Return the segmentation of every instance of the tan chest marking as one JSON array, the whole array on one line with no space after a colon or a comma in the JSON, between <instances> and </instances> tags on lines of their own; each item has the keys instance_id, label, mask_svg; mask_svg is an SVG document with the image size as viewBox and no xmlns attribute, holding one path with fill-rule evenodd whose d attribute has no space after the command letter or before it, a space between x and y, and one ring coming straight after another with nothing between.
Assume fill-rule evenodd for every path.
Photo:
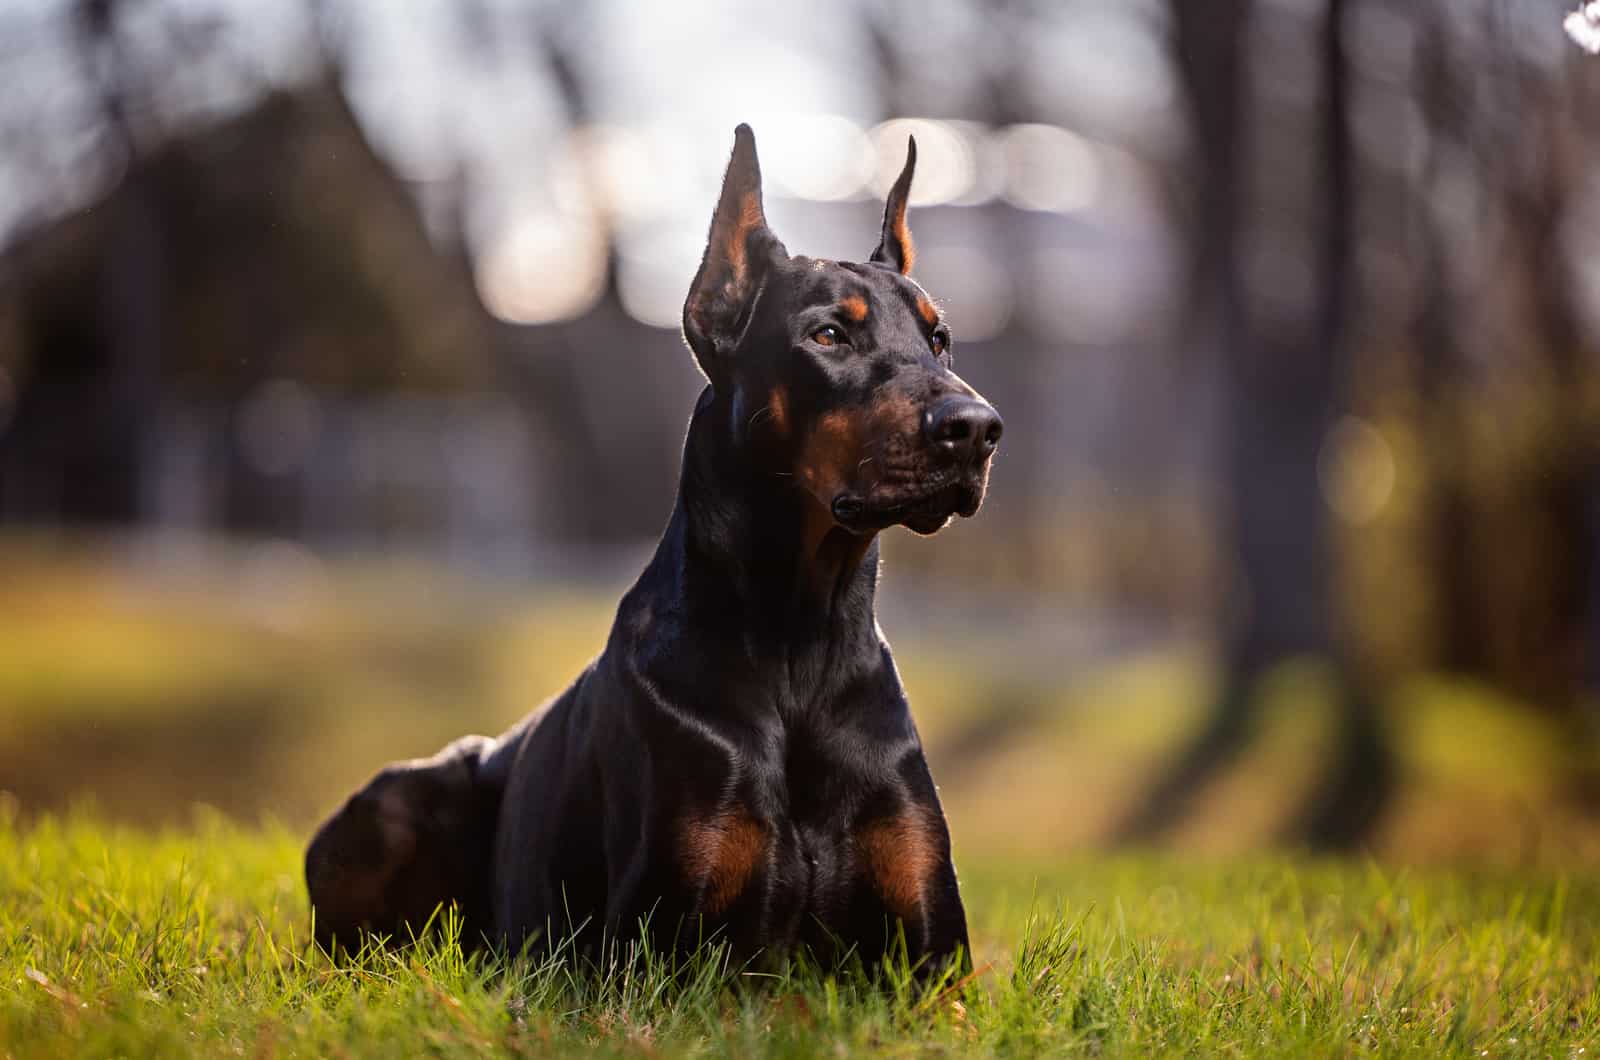
<instances>
[{"instance_id":1,"label":"tan chest marking","mask_svg":"<svg viewBox=\"0 0 1600 1060\"><path fill-rule=\"evenodd\" d=\"M857 832L856 841L869 878L888 908L903 919L912 920L920 916L931 881L944 860L941 829L933 812L914 806L893 817L872 821Z\"/></svg>"},{"instance_id":2,"label":"tan chest marking","mask_svg":"<svg viewBox=\"0 0 1600 1060\"><path fill-rule=\"evenodd\" d=\"M723 912L743 891L767 852L769 839L766 827L742 811L728 811L697 817L686 817L680 822L678 854L685 878L701 892L701 912L711 915Z\"/></svg>"}]
</instances>

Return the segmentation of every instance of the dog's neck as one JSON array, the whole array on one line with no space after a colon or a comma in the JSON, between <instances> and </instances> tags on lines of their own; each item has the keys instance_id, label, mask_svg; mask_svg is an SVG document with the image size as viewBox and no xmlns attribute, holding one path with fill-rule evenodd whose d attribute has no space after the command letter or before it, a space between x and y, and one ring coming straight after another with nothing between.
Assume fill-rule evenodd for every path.
<instances>
[{"instance_id":1,"label":"dog's neck","mask_svg":"<svg viewBox=\"0 0 1600 1060\"><path fill-rule=\"evenodd\" d=\"M878 643L874 611L878 564L876 535L855 535L836 525L822 506L790 477L756 469L734 439L730 414L707 387L698 402L689 426L676 509L656 558L679 564L679 576L694 584L696 600L709 600L746 634L781 650L847 648Z\"/></svg>"}]
</instances>

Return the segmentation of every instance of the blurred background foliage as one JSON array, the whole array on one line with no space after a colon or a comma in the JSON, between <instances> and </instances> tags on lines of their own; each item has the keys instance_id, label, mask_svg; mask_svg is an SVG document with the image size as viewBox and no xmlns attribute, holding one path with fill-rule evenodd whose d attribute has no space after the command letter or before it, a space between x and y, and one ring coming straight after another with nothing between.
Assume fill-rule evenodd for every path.
<instances>
[{"instance_id":1,"label":"blurred background foliage","mask_svg":"<svg viewBox=\"0 0 1600 1060\"><path fill-rule=\"evenodd\" d=\"M1594 862L1600 855L1600 164L1600 67L1565 42L1552 0L1100 0L790 5L482 0L383 5L366 0L11 0L0 17L0 550L0 785L33 811L92 796L105 811L144 822L184 816L193 800L306 824L386 759L424 754L465 730L496 732L561 687L601 645L611 609L667 517L696 376L676 324L736 121L755 125L774 226L797 252L863 257L908 132L923 153L913 199L919 278L949 310L962 374L999 405L1009 427L983 514L928 541L890 534L882 605L963 852L995 854L1157 840L1208 853L1282 842L1410 859Z\"/></svg>"}]
</instances>

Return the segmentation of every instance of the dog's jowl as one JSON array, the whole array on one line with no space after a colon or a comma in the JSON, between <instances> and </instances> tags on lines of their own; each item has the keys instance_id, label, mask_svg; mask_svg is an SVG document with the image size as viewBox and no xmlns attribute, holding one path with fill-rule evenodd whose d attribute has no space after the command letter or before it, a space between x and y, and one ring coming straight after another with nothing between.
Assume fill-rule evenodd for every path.
<instances>
[{"instance_id":1,"label":"dog's jowl","mask_svg":"<svg viewBox=\"0 0 1600 1060\"><path fill-rule=\"evenodd\" d=\"M951 336L936 305L910 276L915 254L906 215L916 144L888 198L878 245L864 263L794 257L766 224L753 134L740 125L702 263L683 306L684 337L708 382L691 416L676 504L653 559L621 601L604 652L564 693L496 740L469 736L431 758L390 765L338 810L312 840L305 868L320 942L352 944L363 931L408 939L443 902L458 907L468 940L515 947L577 933L580 951L647 931L656 946L687 948L708 937L725 938L741 956L782 954L803 946L825 962L854 950L870 963L904 938L910 959L934 968L966 952L967 934L948 830L899 678L874 616L879 531L898 524L927 535L979 508L1002 425L997 412L952 370Z\"/></svg>"}]
</instances>

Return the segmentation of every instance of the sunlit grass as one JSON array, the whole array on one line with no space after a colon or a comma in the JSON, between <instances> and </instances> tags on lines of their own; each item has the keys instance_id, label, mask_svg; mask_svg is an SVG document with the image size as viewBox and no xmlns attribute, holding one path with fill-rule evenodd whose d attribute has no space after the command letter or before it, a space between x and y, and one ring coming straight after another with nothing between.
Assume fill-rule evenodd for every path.
<instances>
[{"instance_id":1,"label":"sunlit grass","mask_svg":"<svg viewBox=\"0 0 1600 1060\"><path fill-rule=\"evenodd\" d=\"M972 925L978 975L933 996L801 971L753 977L710 950L672 974L660 963L578 972L565 962L510 965L465 961L457 948L433 943L335 968L311 950L299 858L309 823L385 760L428 752L464 731L496 732L561 687L601 648L620 586L483 592L414 568L325 565L301 555L259 556L188 581L80 552L0 550L0 789L0 888L0 1055L611 1053L621 1055L775 1055L1096 1053L1526 1055L1586 1058L1600 1048L1600 891L1593 879L1600 837L1569 783L1584 750L1548 718L1475 685L1421 677L1393 687L1385 714L1400 785L1363 861L1319 862L1263 853L1326 757L1337 722L1325 670L1303 662L1284 667L1263 689L1253 744L1196 799L1163 853L1097 854L1117 821L1203 723L1217 675L1193 645L1121 658L1075 672L1013 672L982 646L889 628L949 815ZM99 809L52 813L87 795Z\"/></svg>"},{"instance_id":2,"label":"sunlit grass","mask_svg":"<svg viewBox=\"0 0 1600 1060\"><path fill-rule=\"evenodd\" d=\"M551 960L506 965L463 959L457 946L429 943L408 952L370 952L349 966L334 966L309 947L297 835L277 825L245 830L212 813L157 833L116 826L83 812L22 823L8 810L0 820L0 1043L7 1055L396 1055L476 1053L749 1056L1071 1053L1349 1054L1586 1056L1600 1046L1600 891L1592 881L1558 875L1391 872L1369 863L1324 863L1257 857L1210 863L1146 856L961 866L975 937L977 975L927 993L905 978L887 987L799 970L773 976L748 974L713 947L674 970L664 958L595 970Z\"/></svg>"}]
</instances>

